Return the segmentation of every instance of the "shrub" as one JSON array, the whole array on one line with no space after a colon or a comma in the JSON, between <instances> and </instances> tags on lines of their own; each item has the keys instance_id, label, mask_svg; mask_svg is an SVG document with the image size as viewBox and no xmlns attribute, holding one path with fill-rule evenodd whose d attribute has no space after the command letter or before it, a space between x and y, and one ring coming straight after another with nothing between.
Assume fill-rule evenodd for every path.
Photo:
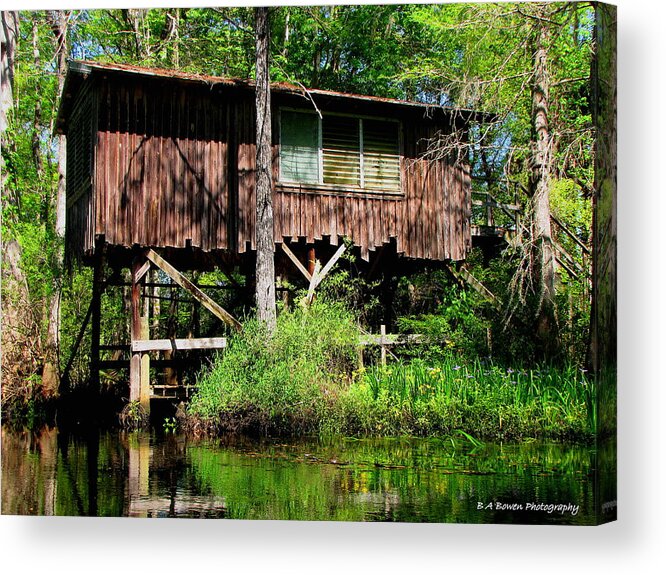
<instances>
[{"instance_id":1,"label":"shrub","mask_svg":"<svg viewBox=\"0 0 666 575\"><path fill-rule=\"evenodd\" d=\"M339 305L318 301L310 308L281 313L274 335L269 336L256 321L248 321L241 332L232 338L227 349L199 379L199 388L189 406L184 427L197 431L281 435L310 433L384 436L399 435L448 436L456 434L494 440L514 440L529 437L587 439L595 430L596 386L576 367L543 367L538 370L509 370L488 360L463 361L452 353L439 355L437 359L415 359L383 366L356 369L358 332L353 316Z\"/></svg>"},{"instance_id":2,"label":"shrub","mask_svg":"<svg viewBox=\"0 0 666 575\"><path fill-rule=\"evenodd\" d=\"M229 431L270 433L288 430L292 432L307 432L316 430L327 416L330 404L339 387L348 382L355 364L358 333L352 316L339 305L316 301L310 308L283 312L279 317L275 333L270 337L263 327L254 320L247 321L241 333L231 339L229 347L199 379L198 391L189 405L189 415L208 421Z\"/></svg>"}]
</instances>

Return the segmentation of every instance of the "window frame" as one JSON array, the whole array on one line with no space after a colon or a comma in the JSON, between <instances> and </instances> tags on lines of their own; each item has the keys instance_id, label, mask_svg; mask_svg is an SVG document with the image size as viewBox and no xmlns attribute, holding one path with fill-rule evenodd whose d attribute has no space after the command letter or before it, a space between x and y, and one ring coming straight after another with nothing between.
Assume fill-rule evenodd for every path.
<instances>
[{"instance_id":1,"label":"window frame","mask_svg":"<svg viewBox=\"0 0 666 575\"><path fill-rule=\"evenodd\" d=\"M404 196L403 154L403 123L400 119L364 114L353 114L341 112L325 112L320 115L316 111L295 107L283 106L279 108L278 119L278 178L277 185L287 189L297 189L301 191L320 191L343 192L358 194ZM285 178L282 171L282 111L309 114L317 117L318 141L317 155L318 159L318 182L307 182L290 180ZM323 119L327 116L333 116L357 119L358 123L359 147L359 184L353 185L346 185L326 183L324 181ZM365 187L365 155L363 134L364 128L363 120L368 120L382 122L390 122L397 125L398 151L399 189L385 189L369 187Z\"/></svg>"}]
</instances>

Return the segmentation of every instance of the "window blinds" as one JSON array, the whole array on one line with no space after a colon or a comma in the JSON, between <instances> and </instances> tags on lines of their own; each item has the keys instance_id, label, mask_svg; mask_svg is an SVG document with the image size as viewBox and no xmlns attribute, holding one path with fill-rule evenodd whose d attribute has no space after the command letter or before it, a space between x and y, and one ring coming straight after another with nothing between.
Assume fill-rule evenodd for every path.
<instances>
[{"instance_id":1,"label":"window blinds","mask_svg":"<svg viewBox=\"0 0 666 575\"><path fill-rule=\"evenodd\" d=\"M321 120L314 113L281 110L281 128L280 167L281 181L329 185L346 188L397 192L401 191L400 168L400 124L396 121L337 115L326 115Z\"/></svg>"}]
</instances>

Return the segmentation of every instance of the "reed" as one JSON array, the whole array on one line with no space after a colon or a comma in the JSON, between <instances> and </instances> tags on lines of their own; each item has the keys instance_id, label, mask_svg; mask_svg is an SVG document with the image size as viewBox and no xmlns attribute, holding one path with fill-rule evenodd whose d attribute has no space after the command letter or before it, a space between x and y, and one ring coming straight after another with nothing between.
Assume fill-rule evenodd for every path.
<instances>
[{"instance_id":1,"label":"reed","mask_svg":"<svg viewBox=\"0 0 666 575\"><path fill-rule=\"evenodd\" d=\"M441 437L454 435L478 439L515 440L535 437L572 440L589 440L594 436L597 424L597 385L581 370L574 366L519 369L503 366L486 359L463 360L453 354L431 362L419 359L363 368L356 367L356 344L359 335L353 319L342 307L317 302L311 309L281 313L276 333L270 337L255 323L249 322L210 369L200 375L198 392L191 401L186 427L211 431L282 435L293 435L306 433L383 436L412 435Z\"/></svg>"},{"instance_id":2,"label":"reed","mask_svg":"<svg viewBox=\"0 0 666 575\"><path fill-rule=\"evenodd\" d=\"M452 419L461 421L461 430L474 436L500 438L521 437L525 435L555 437L591 437L596 430L596 387L584 371L573 366L561 367L543 366L537 369L512 369L497 365L487 360L475 360L465 363L452 356L432 365L419 360L400 362L384 367L375 366L367 370L357 385L368 390L371 400L378 404L385 402L405 413L401 432L410 427L409 414L430 414L447 406L447 414L455 413ZM411 421L412 433L434 432L432 418L423 418L418 422Z\"/></svg>"}]
</instances>

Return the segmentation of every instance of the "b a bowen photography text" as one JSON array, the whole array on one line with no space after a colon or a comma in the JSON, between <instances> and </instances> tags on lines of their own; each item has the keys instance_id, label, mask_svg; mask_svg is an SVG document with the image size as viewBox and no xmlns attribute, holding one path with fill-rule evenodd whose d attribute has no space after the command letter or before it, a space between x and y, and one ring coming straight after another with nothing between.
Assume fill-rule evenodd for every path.
<instances>
[{"instance_id":1,"label":"b a bowen photography text","mask_svg":"<svg viewBox=\"0 0 666 575\"><path fill-rule=\"evenodd\" d=\"M477 502L477 510L504 511L515 511L538 512L550 514L557 513L562 515L567 514L574 516L578 514L580 507L579 505L570 503L562 504L554 504L530 502L524 503L494 501L486 503L482 502Z\"/></svg>"}]
</instances>

